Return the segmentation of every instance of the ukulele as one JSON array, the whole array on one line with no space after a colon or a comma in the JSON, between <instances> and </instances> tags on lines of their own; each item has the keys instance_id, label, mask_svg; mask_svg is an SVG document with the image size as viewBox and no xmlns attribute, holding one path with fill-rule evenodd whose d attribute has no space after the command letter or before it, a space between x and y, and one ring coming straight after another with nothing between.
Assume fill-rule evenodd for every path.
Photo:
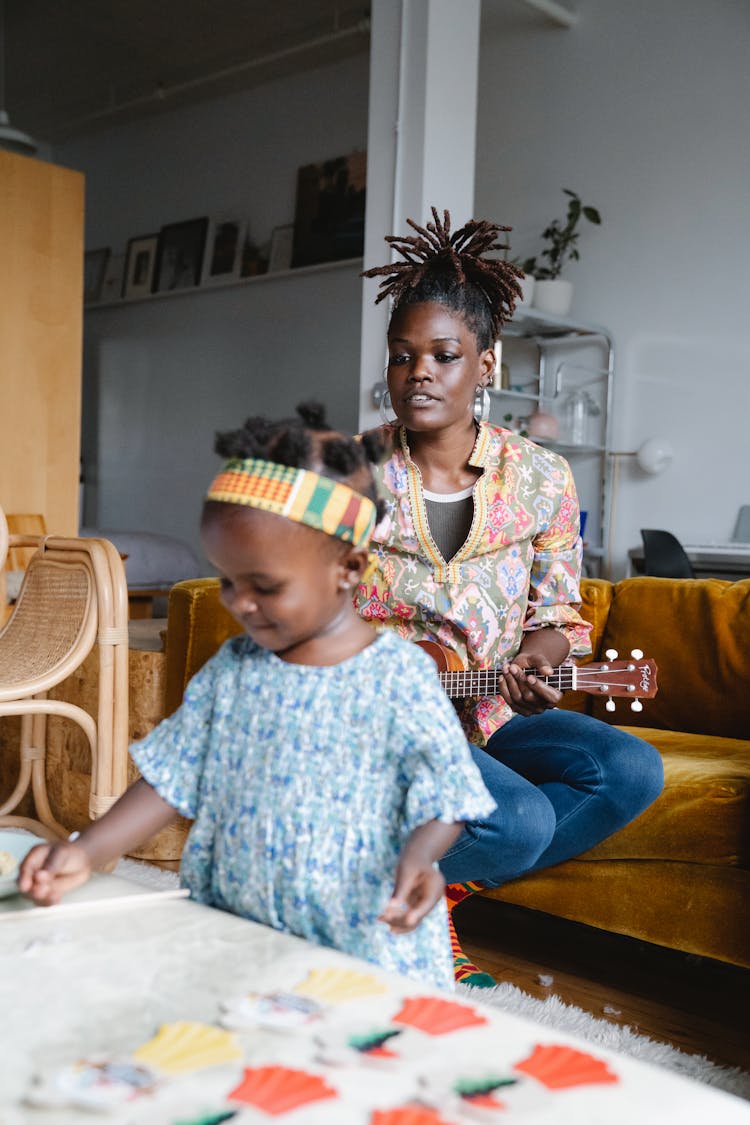
<instances>
[{"instance_id":1,"label":"ukulele","mask_svg":"<svg viewBox=\"0 0 750 1125\"><path fill-rule=\"evenodd\" d=\"M559 691L581 691L595 695L607 695L606 711L615 711L614 695L631 699L631 710L638 712L644 710L640 699L652 699L657 693L657 666L653 660L644 658L641 650L633 649L630 660L619 660L617 651L611 649L606 651L607 661L582 665L561 665L550 675L544 677L531 668L527 671ZM496 668L468 671L464 669L459 657L455 652L434 641L423 640L416 642L436 663L441 684L447 695L452 698L499 695L498 684L502 673Z\"/></svg>"}]
</instances>

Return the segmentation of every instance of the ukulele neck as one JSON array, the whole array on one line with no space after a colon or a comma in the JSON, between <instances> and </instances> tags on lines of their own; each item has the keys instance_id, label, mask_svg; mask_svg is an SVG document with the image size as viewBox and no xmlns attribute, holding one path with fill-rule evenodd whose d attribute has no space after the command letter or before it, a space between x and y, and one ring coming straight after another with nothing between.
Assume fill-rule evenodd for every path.
<instances>
[{"instance_id":1,"label":"ukulele neck","mask_svg":"<svg viewBox=\"0 0 750 1125\"><path fill-rule=\"evenodd\" d=\"M451 698L480 697L498 695L501 673L494 669L467 671L446 671L438 673L440 682L447 695ZM550 675L541 675L534 669L527 669L527 675L534 675L542 682L562 692L577 690L576 677L579 670L575 665L564 665L559 667Z\"/></svg>"}]
</instances>

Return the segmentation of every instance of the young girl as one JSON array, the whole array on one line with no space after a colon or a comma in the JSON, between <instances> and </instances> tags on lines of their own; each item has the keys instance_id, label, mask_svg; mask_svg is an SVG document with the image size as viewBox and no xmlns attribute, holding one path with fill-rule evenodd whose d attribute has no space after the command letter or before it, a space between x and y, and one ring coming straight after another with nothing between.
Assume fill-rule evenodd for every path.
<instances>
[{"instance_id":1,"label":"young girl","mask_svg":"<svg viewBox=\"0 0 750 1125\"><path fill-rule=\"evenodd\" d=\"M452 957L438 860L459 834L462 821L489 813L495 807L473 765L458 721L426 654L387 631L379 635L355 613L351 594L367 567L367 547L379 510L368 458L372 445L330 431L317 408L299 408L303 421L275 423L250 418L243 429L218 436L217 452L231 458L209 488L200 527L206 555L221 575L222 600L246 632L227 642L190 682L181 708L130 750L143 778L74 842L34 847L22 865L19 888L38 903L49 904L112 859L138 845L166 825L177 812L194 820L182 858L181 877L195 899L446 987L453 987Z\"/></svg>"},{"instance_id":2,"label":"young girl","mask_svg":"<svg viewBox=\"0 0 750 1125\"><path fill-rule=\"evenodd\" d=\"M372 539L377 565L355 595L359 613L410 640L435 640L454 651L468 670L503 669L499 695L463 700L461 714L473 755L497 807L492 815L469 823L439 864L449 886L454 903L479 886L494 886L581 854L633 819L658 796L664 779L660 756L652 746L619 728L584 715L556 708L561 696L531 672L547 675L569 657L587 654L589 625L579 616L581 553L578 500L570 467L560 455L487 420L488 392L495 362L493 346L520 293L517 268L496 254L505 248L497 236L510 228L478 219L451 233L449 214L432 218L425 228L408 220L415 234L385 239L402 259L367 271L365 277L381 277L379 300L390 298L388 386L396 419L378 432L384 447L376 468L377 487L388 508ZM472 982L472 966L462 966L458 977Z\"/></svg>"}]
</instances>

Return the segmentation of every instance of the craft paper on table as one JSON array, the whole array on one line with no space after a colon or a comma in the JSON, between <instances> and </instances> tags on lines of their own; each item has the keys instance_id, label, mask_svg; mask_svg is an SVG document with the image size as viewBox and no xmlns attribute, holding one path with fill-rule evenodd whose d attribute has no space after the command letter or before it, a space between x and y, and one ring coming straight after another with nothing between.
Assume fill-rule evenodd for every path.
<instances>
[{"instance_id":1,"label":"craft paper on table","mask_svg":"<svg viewBox=\"0 0 750 1125\"><path fill-rule=\"evenodd\" d=\"M484 1109L496 1110L506 1108L504 1102L497 1097L497 1091L503 1088L515 1085L518 1080L509 1075L488 1075L484 1077L465 1078L459 1079L453 1085L454 1091L463 1101L472 1106Z\"/></svg>"},{"instance_id":2,"label":"craft paper on table","mask_svg":"<svg viewBox=\"0 0 750 1125\"><path fill-rule=\"evenodd\" d=\"M505 1072L492 1072L487 1069L470 1072L464 1071L457 1076L444 1067L429 1075L423 1075L419 1080L420 1100L432 1107L448 1114L457 1114L463 1122L466 1117L489 1124L501 1121L507 1109L518 1109L522 1107L517 1098L505 1100L504 1093L524 1085L524 1079ZM530 1108L526 1097L524 1108ZM534 1087L534 1083L528 1083L528 1087Z\"/></svg>"},{"instance_id":3,"label":"craft paper on table","mask_svg":"<svg viewBox=\"0 0 750 1125\"><path fill-rule=\"evenodd\" d=\"M311 997L292 993L274 992L270 993L252 993L223 1002L220 1022L227 1028L239 1029L251 1027L263 1027L282 1030L295 1029L307 1026L321 1019L325 1010L319 1002Z\"/></svg>"},{"instance_id":4,"label":"craft paper on table","mask_svg":"<svg viewBox=\"0 0 750 1125\"><path fill-rule=\"evenodd\" d=\"M488 1020L471 1008L461 1004L435 997L422 997L418 996L406 999L400 1011L392 1018L394 1022L411 1026L431 1035L443 1035L467 1027L485 1024Z\"/></svg>"},{"instance_id":5,"label":"craft paper on table","mask_svg":"<svg viewBox=\"0 0 750 1125\"><path fill-rule=\"evenodd\" d=\"M226 1030L197 1022L182 1021L162 1025L156 1036L141 1046L133 1053L133 1057L169 1074L173 1074L197 1070L243 1058L244 1053L235 1035Z\"/></svg>"},{"instance_id":6,"label":"craft paper on table","mask_svg":"<svg viewBox=\"0 0 750 1125\"><path fill-rule=\"evenodd\" d=\"M173 1125L218 1125L231 1119L236 1117L239 1111L235 1110L221 1111L200 1116L196 1118L182 1119L174 1122Z\"/></svg>"},{"instance_id":7,"label":"craft paper on table","mask_svg":"<svg viewBox=\"0 0 750 1125\"><path fill-rule=\"evenodd\" d=\"M69 1065L36 1076L26 1098L28 1104L41 1108L72 1108L90 1111L108 1111L122 1106L142 1095L153 1093L157 1085L157 1077L150 1068L135 1064L131 1061L102 1058L92 1058L77 1061Z\"/></svg>"},{"instance_id":8,"label":"craft paper on table","mask_svg":"<svg viewBox=\"0 0 750 1125\"><path fill-rule=\"evenodd\" d=\"M166 899L185 898L190 894L187 888L147 889L142 885L118 876L94 873L86 883L68 892L62 902L53 906L38 906L29 899L19 893L0 899L0 923L28 917L32 914L51 919L67 914L91 914L158 904Z\"/></svg>"},{"instance_id":9,"label":"craft paper on table","mask_svg":"<svg viewBox=\"0 0 750 1125\"><path fill-rule=\"evenodd\" d=\"M520 1062L514 1064L513 1069L531 1076L550 1089L556 1090L581 1085L614 1083L620 1080L605 1062L589 1054L567 1046L537 1044L530 1056Z\"/></svg>"},{"instance_id":10,"label":"craft paper on table","mask_svg":"<svg viewBox=\"0 0 750 1125\"><path fill-rule=\"evenodd\" d=\"M171 1125L222 1125L222 1123L236 1117L239 1111L234 1110L205 1114L195 1118L177 1120Z\"/></svg>"},{"instance_id":11,"label":"craft paper on table","mask_svg":"<svg viewBox=\"0 0 750 1125\"><path fill-rule=\"evenodd\" d=\"M398 1050L394 1048L394 1042L402 1033L402 1029L393 1027L359 1029L355 1030L335 1028L315 1035L315 1043L318 1050L318 1059L324 1064L337 1066L356 1065L366 1062L386 1064L401 1060Z\"/></svg>"},{"instance_id":12,"label":"craft paper on table","mask_svg":"<svg viewBox=\"0 0 750 1125\"><path fill-rule=\"evenodd\" d=\"M245 1068L243 1078L239 1085L228 1094L229 1099L247 1103L275 1116L294 1110L303 1105L329 1098L338 1097L338 1092L320 1076L296 1069L272 1065L253 1068Z\"/></svg>"},{"instance_id":13,"label":"craft paper on table","mask_svg":"<svg viewBox=\"0 0 750 1125\"><path fill-rule=\"evenodd\" d=\"M437 1110L415 1105L407 1105L387 1110L375 1110L370 1119L370 1125L456 1125L441 1116Z\"/></svg>"},{"instance_id":14,"label":"craft paper on table","mask_svg":"<svg viewBox=\"0 0 750 1125\"><path fill-rule=\"evenodd\" d=\"M325 1004L337 1004L370 996L381 995L388 992L387 986L374 975L358 972L354 970L331 967L311 970L306 978L292 990L296 993L312 997Z\"/></svg>"}]
</instances>

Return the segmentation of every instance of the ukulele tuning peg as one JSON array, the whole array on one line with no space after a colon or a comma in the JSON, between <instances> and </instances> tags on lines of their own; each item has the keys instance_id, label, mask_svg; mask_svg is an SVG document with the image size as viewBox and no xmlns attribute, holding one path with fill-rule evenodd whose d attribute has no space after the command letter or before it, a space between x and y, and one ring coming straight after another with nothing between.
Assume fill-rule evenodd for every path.
<instances>
[{"instance_id":1,"label":"ukulele tuning peg","mask_svg":"<svg viewBox=\"0 0 750 1125\"><path fill-rule=\"evenodd\" d=\"M641 712L643 709L643 705L639 699L634 699L631 703L630 707L633 712Z\"/></svg>"},{"instance_id":2,"label":"ukulele tuning peg","mask_svg":"<svg viewBox=\"0 0 750 1125\"><path fill-rule=\"evenodd\" d=\"M643 651L639 649L631 649L631 655L635 660L639 660L643 658Z\"/></svg>"},{"instance_id":3,"label":"ukulele tuning peg","mask_svg":"<svg viewBox=\"0 0 750 1125\"><path fill-rule=\"evenodd\" d=\"M613 699L609 697L605 705L606 712L614 712L616 708L616 705Z\"/></svg>"},{"instance_id":4,"label":"ukulele tuning peg","mask_svg":"<svg viewBox=\"0 0 750 1125\"><path fill-rule=\"evenodd\" d=\"M610 648L605 651L605 655L608 660L613 660L617 659L618 655L618 651Z\"/></svg>"}]
</instances>

